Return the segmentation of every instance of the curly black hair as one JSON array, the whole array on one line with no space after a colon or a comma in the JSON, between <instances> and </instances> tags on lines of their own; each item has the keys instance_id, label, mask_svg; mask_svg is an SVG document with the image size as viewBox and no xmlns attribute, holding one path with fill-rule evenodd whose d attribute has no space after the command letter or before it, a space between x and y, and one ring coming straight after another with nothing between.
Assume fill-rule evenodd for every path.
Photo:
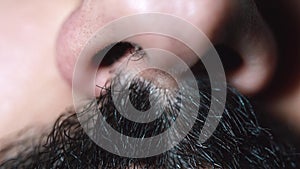
<instances>
[{"instance_id":1,"label":"curly black hair","mask_svg":"<svg viewBox=\"0 0 300 169\"><path fill-rule=\"evenodd\" d=\"M101 168L105 169L130 168L170 168L174 169L189 168L223 168L234 169L238 168L251 169L299 168L298 162L292 147L279 143L267 129L260 127L255 114L248 100L233 88L228 87L226 107L220 122L213 134L206 142L202 143L199 140L200 133L208 113L210 103L212 99L216 99L211 96L211 90L209 82L202 80L198 81L199 92L201 99L190 101L199 104L199 110L192 110L187 107L180 107L181 100L184 96L178 91L162 94L169 96L167 100L161 100L162 95L161 90L154 86L149 82L138 79L129 84L130 94L129 100L138 110L147 110L151 105L145 98L149 97L149 92L158 92L156 103L158 109L164 108L164 112L159 119L146 124L133 122L125 118L119 113L114 104L111 95L112 91L110 87L106 88L104 93L95 99L91 100L80 112L62 115L55 123L52 130L49 134L42 138L38 144L23 151L13 158L8 159L0 165L0 169L12 169L16 168L33 169L47 169L51 168L68 169L97 169ZM97 127L92 127L99 124L100 118L99 114L102 113L101 117L117 131L128 136L139 138L154 136L167 130L177 118L179 109L186 111L198 111L196 122L186 137L177 145L171 149L159 155L145 158L134 158L122 157L109 152L97 145L89 136L83 127L87 128L89 133L97 133ZM78 118L88 114L88 118L80 123ZM168 103L162 106L162 102ZM126 102L122 101L125 107ZM126 140L123 145L126 146Z\"/></svg>"}]
</instances>

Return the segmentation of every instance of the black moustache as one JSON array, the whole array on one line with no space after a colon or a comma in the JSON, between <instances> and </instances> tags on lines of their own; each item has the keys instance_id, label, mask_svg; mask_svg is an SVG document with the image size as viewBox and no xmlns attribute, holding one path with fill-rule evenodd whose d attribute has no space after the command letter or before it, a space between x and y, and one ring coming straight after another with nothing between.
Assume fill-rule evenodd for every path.
<instances>
[{"instance_id":1,"label":"black moustache","mask_svg":"<svg viewBox=\"0 0 300 169\"><path fill-rule=\"evenodd\" d=\"M299 168L296 157L291 148L275 141L272 134L258 124L255 114L248 100L233 88L229 87L227 93L227 98L226 107L220 122L213 134L206 142L202 143L198 140L209 110L209 106L212 99L210 84L207 80L198 79L199 92L201 99L193 101L199 105L199 110L191 110L180 103L185 96L178 91L173 91L167 94L169 97L165 100L161 100L162 95L161 90L150 83L136 78L129 86L130 95L129 100L125 100L123 105L126 110L126 103L129 101L138 109L142 111L149 109L149 107L154 106L159 110L163 109L163 112L159 119L146 124L133 122L123 117L116 108L111 95L111 87L106 88L102 95L92 100L79 112L61 116L56 122L51 132L45 137L41 138L41 144L22 152L17 156L8 160L1 165L0 168L34 168L38 169L47 168L73 169L92 168L114 169L119 168L170 168L174 169L189 168L227 168L231 169L240 168L247 169L294 168ZM156 156L145 158L135 158L121 157L105 150L93 142L81 125L90 126L100 125L99 121L104 120L119 132L125 135L138 138L152 137L168 130L177 117L178 110L187 111L198 111L196 122L186 137L177 145L170 150ZM156 101L153 106L149 104L149 92L158 92ZM84 116L88 114L89 119L87 117L83 124L79 123L77 116ZM89 126L88 131L92 133L97 133L97 128ZM120 101L125 98L119 98ZM126 146L126 140L123 145Z\"/></svg>"}]
</instances>

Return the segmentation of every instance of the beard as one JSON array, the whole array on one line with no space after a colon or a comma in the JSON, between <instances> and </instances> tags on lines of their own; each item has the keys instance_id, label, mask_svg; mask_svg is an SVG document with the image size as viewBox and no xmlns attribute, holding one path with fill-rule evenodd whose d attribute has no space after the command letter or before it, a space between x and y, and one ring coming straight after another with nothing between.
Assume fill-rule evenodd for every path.
<instances>
[{"instance_id":1,"label":"beard","mask_svg":"<svg viewBox=\"0 0 300 169\"><path fill-rule=\"evenodd\" d=\"M126 168L175 168L232 168L255 169L260 168L264 169L275 168L298 168L299 166L293 147L278 142L268 130L260 126L252 107L247 99L234 89L229 86L227 90L227 99L223 115L216 129L211 137L203 143L198 140L203 126L208 115L211 101L214 99L211 95L211 90L209 81L199 77L198 84L200 98L200 101L192 100L190 101L199 103L199 110L193 110L186 106L180 107L182 96L179 91L173 91L169 93L164 93L156 87L150 82L140 79L136 79L131 83L129 83L129 100L136 109L144 111L153 105L158 111L163 109L162 115L157 119L148 123L139 123L131 121L122 116L114 104L111 93L111 87L106 87L100 96L92 100L77 113L73 110L59 117L55 123L50 133L40 137L38 144L31 146L24 141L25 148L16 156L6 160L0 165L0 169L17 168L24 168L28 169L33 168L58 168L62 169L89 168L103 168L107 169ZM135 158L123 157L110 152L97 145L89 136L87 133L92 133L97 137L98 127L87 127L87 132L82 126L101 126L101 121L105 121L113 128L124 135L141 139L155 136L169 129L178 116L179 108L182 112L193 111L197 111L197 117L195 117L195 122L188 134L175 146L166 152L154 156L142 158ZM155 104L151 105L149 101L149 93L157 92ZM13 144L0 153L4 154L18 145ZM118 98L121 104L126 108L126 101L121 103L123 98ZM78 117L87 117L83 122L78 120ZM126 139L122 143L126 148ZM164 96L168 96L167 99L160 99Z\"/></svg>"}]
</instances>

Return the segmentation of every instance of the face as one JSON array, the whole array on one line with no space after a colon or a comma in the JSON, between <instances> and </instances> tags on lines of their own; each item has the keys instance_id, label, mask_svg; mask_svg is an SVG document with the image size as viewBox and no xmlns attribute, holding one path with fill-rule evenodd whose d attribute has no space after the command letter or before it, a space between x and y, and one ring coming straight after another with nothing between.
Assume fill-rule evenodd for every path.
<instances>
[{"instance_id":1,"label":"face","mask_svg":"<svg viewBox=\"0 0 300 169\"><path fill-rule=\"evenodd\" d=\"M272 138L271 134L260 127L248 101L234 89L228 89L229 94L223 117L212 138L204 144L200 144L197 138L200 134L197 128L201 128L207 112L207 106L211 102L209 93L200 93L202 109L197 110L197 122L182 142L170 150L162 154L148 158L135 159L118 156L100 147L91 140L81 127L71 107L65 116L59 120L52 132L43 128L46 124L51 126L60 113L72 104L72 98L71 94L73 77L76 61L89 40L100 29L112 21L125 16L149 12L156 12L170 14L184 19L202 31L217 48L225 67L228 82L243 94L255 98L262 95L264 105L263 110L271 111L275 109L280 111L287 124L292 125L299 121L296 101L298 97L299 85L294 85L292 94L283 90L285 94L281 99L268 100L269 91L268 86L275 90L274 79L277 84L281 78L277 76L278 68L282 69L281 63L285 48L281 46L277 48L278 38L275 31L267 26L253 2L248 1L225 0L217 4L208 0L184 2L180 0L175 1L171 4L155 0L150 2L145 0L139 1L87 0L82 2L68 1L35 2L21 4L13 1L4 3L2 12L9 24L2 27L0 32L3 43L1 70L2 75L1 88L3 105L0 112L1 119L0 132L3 139L3 145L6 149L0 156L4 157L20 151L18 160L5 163L3 167L10 168L23 165L27 168L48 168L53 165L59 168L67 168L65 160L71 158L70 168L108 168L131 167L175 168L180 166L184 168L236 167L248 168L260 166L267 168L281 167L285 165L296 167L295 157L287 155L292 153L289 147L281 144ZM98 114L102 113L108 122L117 130L124 134L139 138L143 135L156 135L169 128L168 123L162 122L176 116L176 111L170 111L170 117L164 115L161 120L147 125L136 125L129 122L119 115L110 113L116 109L111 101L110 91L111 83L120 77L127 77L129 71L120 76L118 68L138 46L139 51L149 48L159 48L173 53L183 60L200 77L197 81L200 90L209 91L210 84L206 84L207 77L199 69L199 59L192 54L185 46L173 39L152 35L143 35L127 39L125 43L116 45L116 50L112 50L105 64L100 65L96 77L97 84L100 88L95 86L95 90L100 94L99 98L90 101L91 108L98 113L92 115L95 119L99 119ZM176 86L166 75L146 72L137 78L137 82L132 85L142 90L132 89L133 97L130 101L143 110L147 99L147 93L167 88L176 91ZM14 143L8 144L12 139L21 140L27 148L28 137L32 136L38 140L48 138L47 146L37 145L31 147L28 143L29 150L25 151ZM163 105L171 110L174 106L158 99L157 105ZM149 27L154 26L146 22L140 25L131 25L135 27ZM162 62L166 68L172 65L170 59ZM96 48L100 50L112 44L102 44ZM171 95L168 101L175 104L175 96ZM84 109L81 113L92 113L91 109ZM93 60L94 55L87 55L87 60ZM15 136L15 132L22 130L23 134ZM297 59L291 57L290 60L296 65ZM268 107L272 103L279 103L276 107ZM33 130L33 135L29 134L27 127ZM266 10L263 15L268 17L268 12L274 12ZM150 82L150 88L145 87L146 82ZM40 138L41 132L48 136ZM12 12L14 8L19 9L17 13ZM159 93L158 98L163 98L163 94ZM63 135L67 130L71 135ZM64 147L63 151L54 147ZM184 109L186 113L194 110ZM264 9L264 4L260 4L260 8ZM161 79L157 81L152 75ZM172 32L179 35L183 32ZM124 120L122 124L115 122ZM103 87L108 88L103 93ZM35 129L42 128L42 132ZM229 57L233 54L238 57ZM133 130L124 130L129 127ZM286 3L287 7L293 6ZM92 123L88 120L85 124ZM188 38L193 39L192 35ZM292 76L296 77L297 73Z\"/></svg>"}]
</instances>

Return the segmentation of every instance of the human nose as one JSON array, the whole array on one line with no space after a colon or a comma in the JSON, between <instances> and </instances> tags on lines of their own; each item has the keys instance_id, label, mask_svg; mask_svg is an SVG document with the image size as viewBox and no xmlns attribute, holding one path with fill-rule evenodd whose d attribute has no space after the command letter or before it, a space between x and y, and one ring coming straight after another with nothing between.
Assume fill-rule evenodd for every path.
<instances>
[{"instance_id":1,"label":"human nose","mask_svg":"<svg viewBox=\"0 0 300 169\"><path fill-rule=\"evenodd\" d=\"M152 12L168 14L182 18L199 29L210 39L213 44L223 44L231 48L236 51L242 59L244 64L239 67L235 72L228 77L231 82L244 93L251 94L256 92L263 87L267 80L271 76L276 59L275 46L272 42L272 35L251 3L245 6L234 0L226 0L215 2L209 0L197 1L196 0L188 1L176 0L171 2L163 2L155 0L151 1L142 0L138 1L128 0L124 1L110 0L87 0L82 2L81 6L67 19L61 30L57 43L57 59L60 70L64 78L71 84L74 69L76 60L87 42L93 35L98 30L110 22L125 16ZM127 39L144 48L158 48L170 51L181 58L190 65L195 64L199 59L190 53L187 47L173 39L162 36L145 34ZM138 25L132 25L132 27L146 26L156 26L152 24L143 21ZM102 73L103 85L108 77L109 68ZM251 18L246 15L252 16L256 22L251 23ZM177 34L182 34L182 31L178 31ZM190 38L194 38L191 33ZM106 46L102 46L98 48L103 48ZM258 29L250 29L255 27ZM247 9L247 11L242 10Z\"/></svg>"}]
</instances>

